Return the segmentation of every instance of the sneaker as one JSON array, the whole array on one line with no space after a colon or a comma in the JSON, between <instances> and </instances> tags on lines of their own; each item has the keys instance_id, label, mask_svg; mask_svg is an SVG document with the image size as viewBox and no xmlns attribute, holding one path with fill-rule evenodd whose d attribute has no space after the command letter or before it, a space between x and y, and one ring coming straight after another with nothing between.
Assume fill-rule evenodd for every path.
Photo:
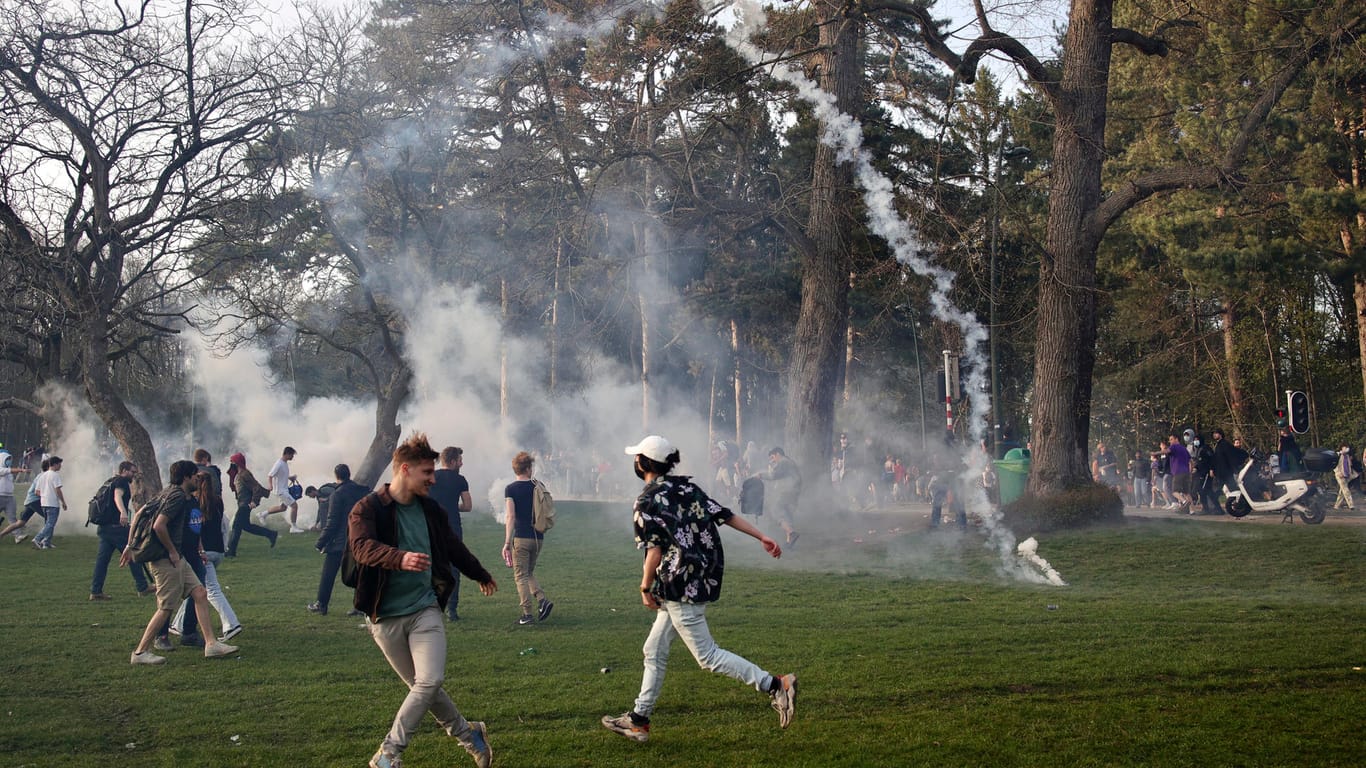
<instances>
[{"instance_id":1,"label":"sneaker","mask_svg":"<svg viewBox=\"0 0 1366 768\"><path fill-rule=\"evenodd\" d=\"M354 609L349 610L346 615L349 617L356 617L363 616L366 614L364 612L358 609L352 608Z\"/></svg>"},{"instance_id":2,"label":"sneaker","mask_svg":"<svg viewBox=\"0 0 1366 768\"><path fill-rule=\"evenodd\" d=\"M306 610L312 613L323 615L327 615L327 609L322 606L319 602L315 601L306 606Z\"/></svg>"},{"instance_id":3,"label":"sneaker","mask_svg":"<svg viewBox=\"0 0 1366 768\"><path fill-rule=\"evenodd\" d=\"M216 641L205 646L204 653L205 658L219 658L229 656L237 652L238 647L227 644L221 641Z\"/></svg>"},{"instance_id":4,"label":"sneaker","mask_svg":"<svg viewBox=\"0 0 1366 768\"><path fill-rule=\"evenodd\" d=\"M468 744L463 745L468 753L473 757L478 768L490 768L492 757L492 751L487 741L487 730L484 722L470 722L471 730Z\"/></svg>"},{"instance_id":5,"label":"sneaker","mask_svg":"<svg viewBox=\"0 0 1366 768\"><path fill-rule=\"evenodd\" d=\"M92 593L89 597L89 601L107 601L113 599L110 595L103 593Z\"/></svg>"},{"instance_id":6,"label":"sneaker","mask_svg":"<svg viewBox=\"0 0 1366 768\"><path fill-rule=\"evenodd\" d=\"M518 625L528 625L533 624L535 620L533 616L529 614L527 614L520 617L517 622Z\"/></svg>"},{"instance_id":7,"label":"sneaker","mask_svg":"<svg viewBox=\"0 0 1366 768\"><path fill-rule=\"evenodd\" d=\"M136 652L131 653L130 663L134 665L160 665L165 663L166 659L149 651L145 651L140 653Z\"/></svg>"},{"instance_id":8,"label":"sneaker","mask_svg":"<svg viewBox=\"0 0 1366 768\"><path fill-rule=\"evenodd\" d=\"M32 541L32 546L37 550L42 550L45 548L43 542L36 540Z\"/></svg>"},{"instance_id":9,"label":"sneaker","mask_svg":"<svg viewBox=\"0 0 1366 768\"><path fill-rule=\"evenodd\" d=\"M549 616L554 606L554 603L544 598L539 601L538 619L541 621L545 621Z\"/></svg>"},{"instance_id":10,"label":"sneaker","mask_svg":"<svg viewBox=\"0 0 1366 768\"><path fill-rule=\"evenodd\" d=\"M294 534L301 534L307 532L307 530L294 525L291 525L289 529L289 533Z\"/></svg>"},{"instance_id":11,"label":"sneaker","mask_svg":"<svg viewBox=\"0 0 1366 768\"><path fill-rule=\"evenodd\" d=\"M399 757L385 753L381 750L376 753L371 759L369 763L370 768L402 768L402 762Z\"/></svg>"},{"instance_id":12,"label":"sneaker","mask_svg":"<svg viewBox=\"0 0 1366 768\"><path fill-rule=\"evenodd\" d=\"M259 525L265 526L267 519L267 514L268 514L265 510L261 510L256 513L256 518Z\"/></svg>"},{"instance_id":13,"label":"sneaker","mask_svg":"<svg viewBox=\"0 0 1366 768\"><path fill-rule=\"evenodd\" d=\"M153 645L153 649L158 651L167 652L175 650L175 646L170 642L169 637L159 636L154 639Z\"/></svg>"},{"instance_id":14,"label":"sneaker","mask_svg":"<svg viewBox=\"0 0 1366 768\"><path fill-rule=\"evenodd\" d=\"M779 714L780 720L780 727L785 729L791 724L795 711L795 702L797 695L797 678L795 674L788 674L779 678L780 687L771 694L772 698L771 705Z\"/></svg>"},{"instance_id":15,"label":"sneaker","mask_svg":"<svg viewBox=\"0 0 1366 768\"><path fill-rule=\"evenodd\" d=\"M224 642L230 640L242 632L243 628L242 624L238 624L223 632L223 633L219 639Z\"/></svg>"},{"instance_id":16,"label":"sneaker","mask_svg":"<svg viewBox=\"0 0 1366 768\"><path fill-rule=\"evenodd\" d=\"M275 548L278 537L278 532L272 530L269 535L270 545L271 549Z\"/></svg>"},{"instance_id":17,"label":"sneaker","mask_svg":"<svg viewBox=\"0 0 1366 768\"><path fill-rule=\"evenodd\" d=\"M152 596L156 594L156 589L152 586L148 586L144 588L137 591L137 595L145 597L146 596Z\"/></svg>"},{"instance_id":18,"label":"sneaker","mask_svg":"<svg viewBox=\"0 0 1366 768\"><path fill-rule=\"evenodd\" d=\"M56 548L54 544L49 540L43 542L41 549L46 550L52 550Z\"/></svg>"},{"instance_id":19,"label":"sneaker","mask_svg":"<svg viewBox=\"0 0 1366 768\"><path fill-rule=\"evenodd\" d=\"M650 727L648 721L644 723L638 723L632 716L633 712L627 712L615 717L609 716L602 717L601 722L603 726L612 731L638 742L644 742L648 740Z\"/></svg>"},{"instance_id":20,"label":"sneaker","mask_svg":"<svg viewBox=\"0 0 1366 768\"><path fill-rule=\"evenodd\" d=\"M204 647L205 643L203 636L197 632L192 634L182 636L179 642L181 646L192 647Z\"/></svg>"},{"instance_id":21,"label":"sneaker","mask_svg":"<svg viewBox=\"0 0 1366 768\"><path fill-rule=\"evenodd\" d=\"M28 534L19 534L14 536L14 544L20 544L28 538Z\"/></svg>"}]
</instances>

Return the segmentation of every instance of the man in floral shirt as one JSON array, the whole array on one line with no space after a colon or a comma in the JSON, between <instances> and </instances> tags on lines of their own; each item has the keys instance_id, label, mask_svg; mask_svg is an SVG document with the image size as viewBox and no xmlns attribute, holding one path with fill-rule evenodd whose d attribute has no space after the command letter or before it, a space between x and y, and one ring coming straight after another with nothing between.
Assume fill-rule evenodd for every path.
<instances>
[{"instance_id":1,"label":"man in floral shirt","mask_svg":"<svg viewBox=\"0 0 1366 768\"><path fill-rule=\"evenodd\" d=\"M646 550L640 591L643 605L657 613L644 647L644 674L641 688L632 710L618 716L603 716L604 727L641 743L647 740L654 706L663 685L670 646L675 637L681 637L702 668L727 675L770 695L772 707L779 713L781 728L787 728L793 718L797 688L796 674L773 675L740 656L720 648L710 635L705 616L706 604L719 599L724 566L724 555L718 525L727 525L759 540L766 551L775 558L782 556L779 544L708 496L686 476L669 475L681 459L669 440L653 434L624 452L635 457L635 472L646 484L634 507L634 529L638 547Z\"/></svg>"}]
</instances>

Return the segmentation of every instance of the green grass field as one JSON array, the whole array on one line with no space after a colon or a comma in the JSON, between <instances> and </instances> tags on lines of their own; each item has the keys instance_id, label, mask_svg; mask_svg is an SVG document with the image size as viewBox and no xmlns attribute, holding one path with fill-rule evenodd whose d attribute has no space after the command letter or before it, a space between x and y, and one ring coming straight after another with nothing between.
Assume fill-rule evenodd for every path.
<instances>
[{"instance_id":1,"label":"green grass field","mask_svg":"<svg viewBox=\"0 0 1366 768\"><path fill-rule=\"evenodd\" d=\"M599 727L598 719L629 709L640 681L640 650L651 616L638 602L639 554L633 549L626 506L564 503L537 573L558 607L545 625L518 628L515 590L498 554L502 530L483 515L467 523L467 540L500 582L499 594L485 599L466 581L460 623L450 627L447 689L469 719L487 720L497 766L1358 766L1366 764L1366 606L1365 527L1252 526L1190 521L1135 521L1127 527L1048 536L1040 550L1071 584L1059 589L1004 580L975 534L927 536L920 520L838 520L842 535L810 533L780 561L767 560L752 539L726 530L728 563L723 599L708 612L717 642L775 672L798 671L802 687L793 727L781 731L765 697L729 679L701 671L679 643L647 744L632 743ZM105 586L114 602L87 602L95 539L58 536L54 552L0 542L0 766L364 766L388 727L404 691L357 619L344 617L351 593L339 585L329 617L309 615L321 561L311 535L283 536L275 552L251 536L221 575L244 626L239 658L209 662L192 649L177 649L163 668L132 667L128 655L153 606L116 567ZM471 765L467 754L428 720L404 757L409 767Z\"/></svg>"}]
</instances>

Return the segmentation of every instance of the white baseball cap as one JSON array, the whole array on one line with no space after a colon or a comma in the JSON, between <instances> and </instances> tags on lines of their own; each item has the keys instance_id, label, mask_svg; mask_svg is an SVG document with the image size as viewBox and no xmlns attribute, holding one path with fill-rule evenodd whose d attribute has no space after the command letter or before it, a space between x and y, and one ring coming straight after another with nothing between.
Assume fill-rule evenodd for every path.
<instances>
[{"instance_id":1,"label":"white baseball cap","mask_svg":"<svg viewBox=\"0 0 1366 768\"><path fill-rule=\"evenodd\" d=\"M654 461L662 463L667 462L670 455L676 451L673 445L664 437L657 435L649 435L635 445L625 447L625 455L643 455Z\"/></svg>"}]
</instances>

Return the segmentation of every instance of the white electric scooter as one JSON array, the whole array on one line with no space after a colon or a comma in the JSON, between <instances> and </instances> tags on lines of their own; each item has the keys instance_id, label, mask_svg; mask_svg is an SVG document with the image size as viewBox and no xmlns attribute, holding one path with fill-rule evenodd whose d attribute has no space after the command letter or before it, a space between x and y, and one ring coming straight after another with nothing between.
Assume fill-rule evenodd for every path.
<instances>
[{"instance_id":1,"label":"white electric scooter","mask_svg":"<svg viewBox=\"0 0 1366 768\"><path fill-rule=\"evenodd\" d=\"M1229 515L1239 519L1251 513L1283 513L1282 522L1292 522L1296 513L1306 524L1319 524L1325 519L1328 503L1327 494L1321 492L1316 478L1317 474L1310 472L1282 473L1269 480L1258 477L1257 462L1250 457L1236 477L1236 487L1225 485L1225 508ZM1249 492L1249 484L1255 479L1264 485L1269 493Z\"/></svg>"}]
</instances>

